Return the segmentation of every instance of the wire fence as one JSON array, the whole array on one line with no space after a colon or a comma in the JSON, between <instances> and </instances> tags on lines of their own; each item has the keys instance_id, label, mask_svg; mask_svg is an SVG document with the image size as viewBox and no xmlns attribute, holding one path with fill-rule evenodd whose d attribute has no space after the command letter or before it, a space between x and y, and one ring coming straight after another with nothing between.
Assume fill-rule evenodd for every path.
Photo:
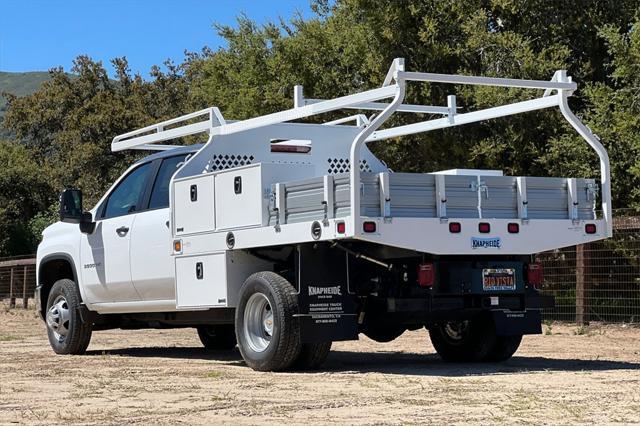
<instances>
[{"instance_id":1,"label":"wire fence","mask_svg":"<svg viewBox=\"0 0 640 426\"><path fill-rule=\"evenodd\" d=\"M574 321L581 325L590 321L640 323L640 216L637 211L617 210L614 214L613 229L613 237L606 240L541 253L536 257L543 263L545 278L542 291L555 297L556 304L555 308L543 311L543 318L547 320Z\"/></svg>"},{"instance_id":2,"label":"wire fence","mask_svg":"<svg viewBox=\"0 0 640 426\"><path fill-rule=\"evenodd\" d=\"M541 253L536 257L543 263L545 279L542 287L542 291L555 297L556 304L555 308L543 310L544 320L566 321L575 322L581 325L591 321L636 323L640 322L640 215L637 211L617 210L614 214L614 231L611 239ZM28 307L33 297L36 279L35 275L35 260L32 255L23 257L0 258L0 299L8 307Z\"/></svg>"},{"instance_id":3,"label":"wire fence","mask_svg":"<svg viewBox=\"0 0 640 426\"><path fill-rule=\"evenodd\" d=\"M26 309L29 305L29 299L33 299L36 282L35 257L31 256L22 256L7 258L0 258L0 300L11 309L20 306Z\"/></svg>"}]
</instances>

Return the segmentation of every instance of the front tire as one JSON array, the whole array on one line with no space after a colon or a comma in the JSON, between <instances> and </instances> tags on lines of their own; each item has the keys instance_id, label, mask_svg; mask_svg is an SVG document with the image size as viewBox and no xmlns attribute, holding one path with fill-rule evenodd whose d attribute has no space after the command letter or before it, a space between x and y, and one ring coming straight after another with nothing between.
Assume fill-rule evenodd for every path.
<instances>
[{"instance_id":1,"label":"front tire","mask_svg":"<svg viewBox=\"0 0 640 426\"><path fill-rule=\"evenodd\" d=\"M289 368L299 356L301 349L299 319L293 316L298 313L298 306L296 292L292 285L284 278L272 272L260 272L250 276L245 282L240 291L240 299L235 318L236 336L240 352L247 365L256 371L279 371Z\"/></svg>"},{"instance_id":2,"label":"front tire","mask_svg":"<svg viewBox=\"0 0 640 426\"><path fill-rule=\"evenodd\" d=\"M46 321L48 337L51 346L56 354L84 354L91 340L93 324L88 320L87 314L83 320L80 310L85 309L82 305L81 296L76 283L68 279L60 279L52 287L47 300Z\"/></svg>"},{"instance_id":3,"label":"front tire","mask_svg":"<svg viewBox=\"0 0 640 426\"><path fill-rule=\"evenodd\" d=\"M198 326L197 329L198 335L205 349L210 350L231 350L235 348L236 344L236 338L234 325L226 325L208 325Z\"/></svg>"}]
</instances>

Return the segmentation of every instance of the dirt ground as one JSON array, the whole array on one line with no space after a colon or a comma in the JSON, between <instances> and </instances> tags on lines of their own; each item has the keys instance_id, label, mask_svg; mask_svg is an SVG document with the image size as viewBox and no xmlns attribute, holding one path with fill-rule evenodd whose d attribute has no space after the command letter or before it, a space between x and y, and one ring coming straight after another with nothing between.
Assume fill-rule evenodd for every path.
<instances>
[{"instance_id":1,"label":"dirt ground","mask_svg":"<svg viewBox=\"0 0 640 426\"><path fill-rule=\"evenodd\" d=\"M286 423L417 424L505 423L568 424L640 423L640 328L618 326L594 326L584 329L558 324L546 325L544 335L526 337L517 355L507 362L496 365L472 364L444 364L435 354L424 330L407 333L392 343L378 344L363 337L360 341L336 343L322 371L310 373L257 373L244 366L238 351L224 355L203 351L194 329L95 332L86 356L56 356L49 348L43 324L35 317L34 311L0 311L0 424L22 423L31 424L136 424Z\"/></svg>"}]
</instances>

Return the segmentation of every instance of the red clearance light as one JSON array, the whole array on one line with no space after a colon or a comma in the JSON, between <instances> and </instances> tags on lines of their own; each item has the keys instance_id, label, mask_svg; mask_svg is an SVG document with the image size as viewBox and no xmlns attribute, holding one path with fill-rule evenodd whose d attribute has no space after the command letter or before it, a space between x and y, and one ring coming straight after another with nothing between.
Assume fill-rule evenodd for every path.
<instances>
[{"instance_id":1,"label":"red clearance light","mask_svg":"<svg viewBox=\"0 0 640 426\"><path fill-rule=\"evenodd\" d=\"M337 232L341 234L344 234L346 231L346 226L345 222L338 222L337 225Z\"/></svg>"},{"instance_id":2,"label":"red clearance light","mask_svg":"<svg viewBox=\"0 0 640 426\"><path fill-rule=\"evenodd\" d=\"M453 222L449 223L449 231L452 233L460 233L461 231L461 224L457 222Z\"/></svg>"},{"instance_id":3,"label":"red clearance light","mask_svg":"<svg viewBox=\"0 0 640 426\"><path fill-rule=\"evenodd\" d=\"M519 233L519 224L517 223L509 223L508 226L508 232L511 233Z\"/></svg>"},{"instance_id":4,"label":"red clearance light","mask_svg":"<svg viewBox=\"0 0 640 426\"><path fill-rule=\"evenodd\" d=\"M490 225L491 224L482 222L483 223L479 223L478 229L480 233L489 233L490 231Z\"/></svg>"},{"instance_id":5,"label":"red clearance light","mask_svg":"<svg viewBox=\"0 0 640 426\"><path fill-rule=\"evenodd\" d=\"M376 223L371 221L368 221L363 223L363 228L364 232L368 233L372 233L376 232Z\"/></svg>"},{"instance_id":6,"label":"red clearance light","mask_svg":"<svg viewBox=\"0 0 640 426\"><path fill-rule=\"evenodd\" d=\"M532 263L528 265L527 272L527 282L537 288L542 284L544 277L544 272L543 267L541 263L535 262L537 263Z\"/></svg>"},{"instance_id":7,"label":"red clearance light","mask_svg":"<svg viewBox=\"0 0 640 426\"><path fill-rule=\"evenodd\" d=\"M595 224L590 223L585 225L585 232L588 234L595 234L597 230L597 228Z\"/></svg>"},{"instance_id":8,"label":"red clearance light","mask_svg":"<svg viewBox=\"0 0 640 426\"><path fill-rule=\"evenodd\" d=\"M418 279L417 280L420 287L433 287L435 280L435 269L433 263L423 263L418 265L418 272L417 270Z\"/></svg>"}]
</instances>

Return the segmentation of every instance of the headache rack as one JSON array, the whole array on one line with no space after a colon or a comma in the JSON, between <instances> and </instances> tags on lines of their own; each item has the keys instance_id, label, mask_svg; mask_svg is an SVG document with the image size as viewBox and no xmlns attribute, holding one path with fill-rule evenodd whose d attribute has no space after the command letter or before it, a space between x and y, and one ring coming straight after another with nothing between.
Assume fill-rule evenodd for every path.
<instances>
[{"instance_id":1,"label":"headache rack","mask_svg":"<svg viewBox=\"0 0 640 426\"><path fill-rule=\"evenodd\" d=\"M343 158L333 158L328 151L321 151L324 157L310 157L293 163L314 166L309 184L326 188L328 179L343 184L341 207L350 228L368 214L362 200L365 187L375 184L380 196L379 203L374 209L378 217L386 217L385 209L392 208L386 204L385 193L389 186L389 175L399 175L391 179L393 183L411 179L376 167L378 160L371 156L365 146L367 142L384 140L547 108L558 107L563 116L598 155L600 163L601 206L605 228L601 237L610 237L612 232L610 168L608 154L598 139L570 110L567 100L578 87L563 70L556 71L550 81L527 80L427 73L405 71L404 59L394 59L381 87L329 100L304 98L302 86L294 87L294 108L240 121L226 121L218 109L213 107L114 137L112 144L112 151L131 149L163 150L172 149L176 145L161 145L157 143L206 132L209 136L207 142L173 178L176 179L221 169L220 162L230 167L243 166L257 162L288 163L282 156L308 155L307 148L289 148L304 146L299 140L308 138L291 122L324 113L341 110L376 111L375 115L368 117L362 113L323 123L327 139L334 135L351 135ZM403 104L407 82L419 82L506 87L544 90L541 96L532 99L470 112L460 112L457 107L455 94L447 96L447 106L435 106ZM562 184L567 196L567 219L578 220L587 218L588 201L594 201L596 189L594 180L563 179ZM442 219L449 218L445 191L460 178L434 174L429 184L433 191L434 203L425 208L425 212L432 208L434 212L425 215ZM512 185L516 189L512 206L516 217L523 220L532 219L530 201L527 197L527 178L513 177ZM390 128L380 129L393 113L406 113L442 115L442 117ZM230 153L211 155L210 148L226 138L233 143ZM314 141L311 151L322 150L322 140ZM286 190L286 183L274 188L274 202L278 201L278 188ZM269 137L254 138L260 129L270 133ZM277 219L272 210L268 221L271 226ZM275 143L284 144L276 150L268 147ZM308 125L311 133L320 131L314 125ZM322 176L333 171L336 166L335 176ZM336 193L332 193L330 201L335 202ZM530 180L529 185L544 184ZM322 203L327 204L326 189ZM248 135L244 139L232 135ZM301 178L294 173L291 180ZM339 129L351 129L351 133L345 132ZM336 216L335 209L328 216ZM483 185L479 177L476 184ZM206 157L201 153L210 150ZM356 164L361 167L349 167Z\"/></svg>"}]
</instances>

